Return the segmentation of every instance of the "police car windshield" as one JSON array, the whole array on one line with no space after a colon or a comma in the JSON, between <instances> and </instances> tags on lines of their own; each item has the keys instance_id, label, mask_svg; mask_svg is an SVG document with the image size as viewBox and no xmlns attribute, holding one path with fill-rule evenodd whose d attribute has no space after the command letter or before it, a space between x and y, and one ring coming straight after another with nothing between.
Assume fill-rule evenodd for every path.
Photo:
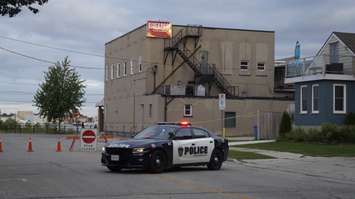
<instances>
[{"instance_id":1,"label":"police car windshield","mask_svg":"<svg viewBox=\"0 0 355 199\"><path fill-rule=\"evenodd\" d=\"M169 139L169 133L171 132L173 133L178 128L173 126L155 125L157 126L152 126L147 128L143 130L134 137L134 139Z\"/></svg>"}]
</instances>

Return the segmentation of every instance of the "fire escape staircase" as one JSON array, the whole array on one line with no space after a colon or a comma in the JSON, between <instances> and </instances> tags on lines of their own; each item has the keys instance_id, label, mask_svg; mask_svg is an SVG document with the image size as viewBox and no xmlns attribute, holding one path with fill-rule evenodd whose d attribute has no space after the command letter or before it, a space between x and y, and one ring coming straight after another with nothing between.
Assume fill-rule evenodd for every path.
<instances>
[{"instance_id":1,"label":"fire escape staircase","mask_svg":"<svg viewBox=\"0 0 355 199\"><path fill-rule=\"evenodd\" d=\"M195 75L195 79L197 83L214 82L218 88L228 96L234 96L235 92L234 88L227 80L217 69L216 67L206 63L203 64L194 56L201 46L198 46L199 38L201 37L201 33L202 28L199 26L190 26L182 29L169 40L164 41L164 48L165 52L164 59L164 63L166 63L167 58L170 52L172 56L172 66L174 63L177 55L179 55L184 61L170 73L157 87L154 92L161 86L185 63L194 71ZM186 46L189 37L194 40L194 48L191 52Z\"/></svg>"}]
</instances>

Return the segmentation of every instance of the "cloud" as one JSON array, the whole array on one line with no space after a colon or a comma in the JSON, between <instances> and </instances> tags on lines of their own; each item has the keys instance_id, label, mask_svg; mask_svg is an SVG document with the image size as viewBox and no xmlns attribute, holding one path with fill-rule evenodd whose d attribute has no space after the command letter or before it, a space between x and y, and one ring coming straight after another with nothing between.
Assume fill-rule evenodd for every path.
<instances>
[{"instance_id":1,"label":"cloud","mask_svg":"<svg viewBox=\"0 0 355 199\"><path fill-rule=\"evenodd\" d=\"M40 8L39 14L35 15L26 10L14 18L0 17L0 35L52 46L100 54L104 55L104 43L144 23L149 19L168 20L176 24L199 24L207 26L254 29L276 30L275 56L278 58L292 55L294 46L297 40L301 41L302 55L307 56L314 55L332 31L340 31L355 32L355 2L351 0L316 0L312 1L306 0L267 0L240 1L230 0L211 1L199 0L182 1L174 0L153 0L149 1L135 0L126 1L122 0L107 0L103 1L91 0L50 0L49 3ZM9 90L25 91L34 93L39 82L43 81L43 74L50 64L42 63L13 55L0 50L0 91ZM103 68L104 58L83 55L31 46L8 40L0 39L0 46L4 47L37 57L55 61L68 56L74 65L80 65ZM103 93L103 71L77 69L81 76L86 82L88 94L93 93L98 94ZM10 94L6 95L0 94L0 100L15 100L32 101L32 95ZM83 110L93 115L97 114L93 103L87 103ZM89 95L87 101L92 102L101 100L102 96L98 95ZM9 106L4 102L0 102L0 108ZM19 107L32 108L31 103Z\"/></svg>"}]
</instances>

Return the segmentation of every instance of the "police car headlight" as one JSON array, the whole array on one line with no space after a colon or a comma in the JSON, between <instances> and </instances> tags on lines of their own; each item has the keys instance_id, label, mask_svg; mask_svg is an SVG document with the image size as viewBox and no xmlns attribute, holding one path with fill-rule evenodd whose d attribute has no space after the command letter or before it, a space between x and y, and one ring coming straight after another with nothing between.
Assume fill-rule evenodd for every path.
<instances>
[{"instance_id":1,"label":"police car headlight","mask_svg":"<svg viewBox=\"0 0 355 199\"><path fill-rule=\"evenodd\" d=\"M143 153L144 152L144 148L133 148L132 154L133 153Z\"/></svg>"},{"instance_id":2,"label":"police car headlight","mask_svg":"<svg viewBox=\"0 0 355 199\"><path fill-rule=\"evenodd\" d=\"M102 147L102 152L105 152L107 150L105 148L107 147Z\"/></svg>"}]
</instances>

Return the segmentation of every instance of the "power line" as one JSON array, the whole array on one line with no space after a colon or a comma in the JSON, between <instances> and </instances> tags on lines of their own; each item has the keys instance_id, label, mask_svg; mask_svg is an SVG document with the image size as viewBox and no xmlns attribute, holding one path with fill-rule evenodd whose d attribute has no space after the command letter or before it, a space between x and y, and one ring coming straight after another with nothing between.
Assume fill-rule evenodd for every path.
<instances>
[{"instance_id":1,"label":"power line","mask_svg":"<svg viewBox=\"0 0 355 199\"><path fill-rule=\"evenodd\" d=\"M9 40L18 42L35 46L45 48L52 49L56 50L69 52L79 54L90 56L103 57L102 55L93 53L87 52L76 50L68 49L66 48L56 47L48 45L40 44L28 41L17 39L0 35L0 38Z\"/></svg>"},{"instance_id":2,"label":"power line","mask_svg":"<svg viewBox=\"0 0 355 199\"><path fill-rule=\"evenodd\" d=\"M56 64L56 62L48 60L41 58L39 58L28 55L12 50L8 49L4 47L0 46L0 49L10 53L13 54L24 57L30 59L35 60L39 62L52 64ZM79 66L75 65L70 65L71 67L76 68L84 69L97 70L104 70L104 68L96 67Z\"/></svg>"},{"instance_id":3,"label":"power line","mask_svg":"<svg viewBox=\"0 0 355 199\"><path fill-rule=\"evenodd\" d=\"M0 104L1 102L12 103L33 103L33 101L23 100L6 100L0 99ZM95 104L98 102L94 102L88 101L89 102L84 102L84 104Z\"/></svg>"},{"instance_id":4,"label":"power line","mask_svg":"<svg viewBox=\"0 0 355 199\"><path fill-rule=\"evenodd\" d=\"M23 91L11 90L3 90L5 91L0 91L0 93L9 93L24 94L34 94L34 92ZM97 93L90 93L92 94L86 93L86 95L95 96L100 96L105 94L101 93L103 94Z\"/></svg>"},{"instance_id":5,"label":"power line","mask_svg":"<svg viewBox=\"0 0 355 199\"><path fill-rule=\"evenodd\" d=\"M140 62L150 64L157 64L156 62L152 62L148 61L133 59L125 58L113 56L109 56L105 55L97 54L90 52L86 52L78 50L74 50L60 47L56 47L48 45L40 44L28 41L17 39L0 35L0 38L9 40L26 44L39 47L45 48L62 51L79 54L89 56L91 56L103 58L107 58L119 60L123 61L127 61L131 60L136 62Z\"/></svg>"}]
</instances>

